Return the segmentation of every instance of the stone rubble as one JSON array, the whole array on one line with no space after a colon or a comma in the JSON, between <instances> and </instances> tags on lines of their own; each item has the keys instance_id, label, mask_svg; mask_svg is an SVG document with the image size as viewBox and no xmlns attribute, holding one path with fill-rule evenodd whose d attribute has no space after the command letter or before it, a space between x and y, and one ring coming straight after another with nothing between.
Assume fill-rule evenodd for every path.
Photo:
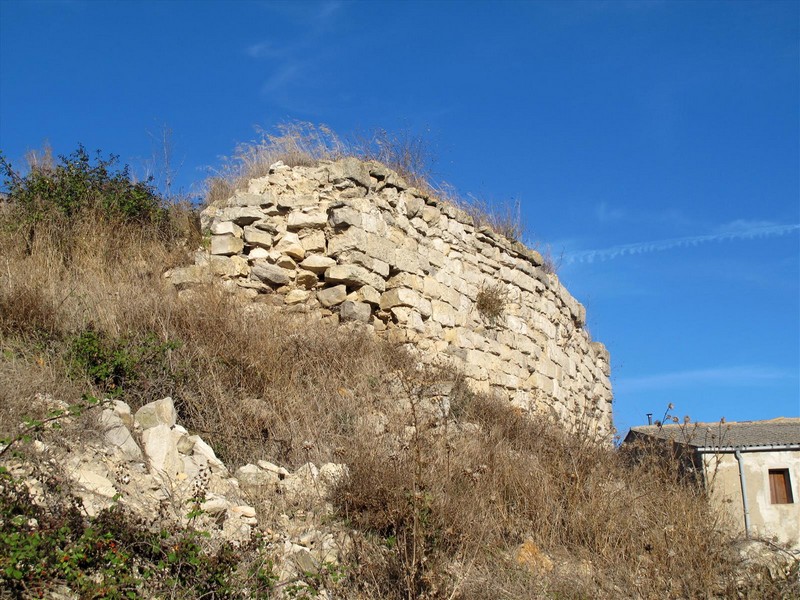
<instances>
[{"instance_id":1,"label":"stone rubble","mask_svg":"<svg viewBox=\"0 0 800 600\"><path fill-rule=\"evenodd\" d=\"M87 516L92 517L116 503L154 528L169 524L209 532L215 542L247 543L257 533L266 543L265 549L275 562L278 581L288 581L306 573L314 573L337 565L351 544L347 532L334 527L320 528L321 517L333 513L328 497L333 488L347 473L346 466L330 463L319 466L307 462L294 472L265 461L241 466L233 476L201 436L191 434L177 422L177 415L172 399L168 397L147 404L133 414L129 406L121 401L108 401L97 417L98 435L79 444L34 441L34 450L53 466L62 469ZM24 477L35 501L45 503L44 490L26 463L11 463L11 474ZM257 507L286 510L260 524ZM67 405L42 396L48 407L66 411ZM72 423L73 417L64 417L64 424Z\"/></svg>"},{"instance_id":2,"label":"stone rubble","mask_svg":"<svg viewBox=\"0 0 800 600\"><path fill-rule=\"evenodd\" d=\"M197 253L194 265L171 270L164 275L183 293L192 285L208 283L212 271L228 289L252 300L343 321L361 323L379 334L418 349L422 361L451 365L463 371L473 389L499 394L524 411L547 411L568 426L589 427L602 436L612 431L609 354L603 345L591 340L585 327L586 311L545 267L541 255L484 227L477 227L469 214L407 185L397 174L381 164L349 158L312 167L290 167L278 161L266 176L249 181L248 190L239 190L229 199L206 207L200 220L210 237L209 251ZM480 291L498 287L507 297L500 319L486 319L476 307Z\"/></svg>"}]
</instances>

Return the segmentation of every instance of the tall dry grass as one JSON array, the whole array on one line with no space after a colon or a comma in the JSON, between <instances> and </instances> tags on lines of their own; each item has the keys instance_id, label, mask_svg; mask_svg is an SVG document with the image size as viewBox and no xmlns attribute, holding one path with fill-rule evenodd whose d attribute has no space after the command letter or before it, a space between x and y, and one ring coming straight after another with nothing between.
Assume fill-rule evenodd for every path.
<instances>
[{"instance_id":1,"label":"tall dry grass","mask_svg":"<svg viewBox=\"0 0 800 600\"><path fill-rule=\"evenodd\" d=\"M221 167L215 170L205 182L205 202L209 204L226 200L238 189L246 188L250 179L267 175L272 164L281 161L290 166L314 166L325 160L335 160L352 156L366 161L373 160L381 163L396 171L407 183L444 202L452 204L472 217L477 227L487 226L497 233L513 241L521 241L526 229L519 201L490 202L472 195L463 196L451 185L436 181L433 166L437 159L429 138L407 131L392 132L379 128L369 133L342 137L327 126L299 121L278 124L273 132L259 129L257 139L238 145L231 156L223 158Z\"/></svg>"}]
</instances>

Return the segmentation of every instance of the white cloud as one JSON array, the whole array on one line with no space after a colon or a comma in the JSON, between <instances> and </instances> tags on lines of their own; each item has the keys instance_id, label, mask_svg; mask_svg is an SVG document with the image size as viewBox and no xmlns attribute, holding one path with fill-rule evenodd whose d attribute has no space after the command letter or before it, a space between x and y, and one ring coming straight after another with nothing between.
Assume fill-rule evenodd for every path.
<instances>
[{"instance_id":1,"label":"white cloud","mask_svg":"<svg viewBox=\"0 0 800 600\"><path fill-rule=\"evenodd\" d=\"M695 246L705 243L714 242L777 237L790 234L800 230L800 224L777 224L765 221L739 221L732 222L710 234L677 238L631 243L600 249L575 251L564 255L565 264L582 263L592 263L596 261L604 261L626 256L669 250L675 248Z\"/></svg>"}]
</instances>

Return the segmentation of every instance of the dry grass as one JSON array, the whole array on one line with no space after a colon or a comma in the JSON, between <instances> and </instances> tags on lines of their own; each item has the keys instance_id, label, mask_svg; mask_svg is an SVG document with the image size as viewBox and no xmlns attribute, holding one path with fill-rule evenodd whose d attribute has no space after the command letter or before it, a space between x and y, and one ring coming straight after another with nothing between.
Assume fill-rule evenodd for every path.
<instances>
[{"instance_id":1,"label":"dry grass","mask_svg":"<svg viewBox=\"0 0 800 600\"><path fill-rule=\"evenodd\" d=\"M509 301L509 293L507 287L501 283L494 284L483 284L478 292L476 300L476 307L481 317L492 326L498 325L504 319L506 307Z\"/></svg>"},{"instance_id":2,"label":"dry grass","mask_svg":"<svg viewBox=\"0 0 800 600\"><path fill-rule=\"evenodd\" d=\"M352 445L346 458L352 476L339 491L338 501L345 516L366 534L358 548L358 580L365 597L400 598L435 597L472 598L621 598L736 598L737 565L724 534L725 525L709 507L704 491L688 482L673 460L645 449L647 458L632 464L625 454L566 433L547 421L530 421L504 403L475 396L464 417L481 427L460 435L455 424L421 425L412 410L406 413L405 427L417 426L404 444L366 442ZM516 561L515 549L525 541L553 559L530 571Z\"/></svg>"},{"instance_id":3,"label":"dry grass","mask_svg":"<svg viewBox=\"0 0 800 600\"><path fill-rule=\"evenodd\" d=\"M313 166L324 160L335 160L350 156L365 160L375 160L395 170L408 184L463 210L472 217L477 227L485 226L513 241L520 241L526 230L519 200L491 203L473 196L462 198L451 185L434 181L433 165L436 159L430 142L427 138L407 131L392 132L382 129L348 138L342 138L327 126L297 121L277 125L273 133L260 129L258 139L238 145L232 156L223 159L223 165L206 180L205 204L226 200L238 189L245 188L251 179L267 175L272 164L280 160L290 166Z\"/></svg>"}]
</instances>

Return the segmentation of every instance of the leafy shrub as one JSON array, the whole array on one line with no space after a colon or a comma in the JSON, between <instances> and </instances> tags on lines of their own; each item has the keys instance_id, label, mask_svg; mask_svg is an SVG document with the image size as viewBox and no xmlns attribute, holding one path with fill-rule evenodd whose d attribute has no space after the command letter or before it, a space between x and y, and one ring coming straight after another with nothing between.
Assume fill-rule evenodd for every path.
<instances>
[{"instance_id":1,"label":"leafy shrub","mask_svg":"<svg viewBox=\"0 0 800 600\"><path fill-rule=\"evenodd\" d=\"M45 481L51 500L47 507L33 502L26 485L0 466L0 588L16 597L42 597L64 583L82 598L107 598L111 599L159 597L166 593L171 597L195 598L199 597L238 598L244 593L236 573L241 553L256 550L257 540L246 548L235 549L227 542L214 551L205 549L203 541L207 534L194 528L149 530L144 523L136 521L118 505L103 511L91 520L86 520L79 509L80 503L58 488L58 480ZM259 591L268 596L273 580L260 572L248 573L251 580L257 581L256 597L264 597Z\"/></svg>"},{"instance_id":2,"label":"leafy shrub","mask_svg":"<svg viewBox=\"0 0 800 600\"><path fill-rule=\"evenodd\" d=\"M0 154L0 167L8 192L9 200L21 210L26 220L36 222L54 213L69 217L85 211L98 211L106 216L141 222L160 221L165 215L161 200L149 181L135 182L131 180L128 165L118 168L119 158L113 154L104 159L98 150L94 162L82 145L72 154L60 157L55 167L46 162L33 164L31 170L24 176L15 171L7 159Z\"/></svg>"},{"instance_id":3,"label":"leafy shrub","mask_svg":"<svg viewBox=\"0 0 800 600\"><path fill-rule=\"evenodd\" d=\"M146 380L152 377L154 371L161 369L168 352L180 346L175 342L160 342L152 333L137 341L129 341L123 338L111 339L91 328L87 328L74 339L71 346L72 365L87 376L91 382L107 394L116 395L122 394L126 387L138 380Z\"/></svg>"}]
</instances>

